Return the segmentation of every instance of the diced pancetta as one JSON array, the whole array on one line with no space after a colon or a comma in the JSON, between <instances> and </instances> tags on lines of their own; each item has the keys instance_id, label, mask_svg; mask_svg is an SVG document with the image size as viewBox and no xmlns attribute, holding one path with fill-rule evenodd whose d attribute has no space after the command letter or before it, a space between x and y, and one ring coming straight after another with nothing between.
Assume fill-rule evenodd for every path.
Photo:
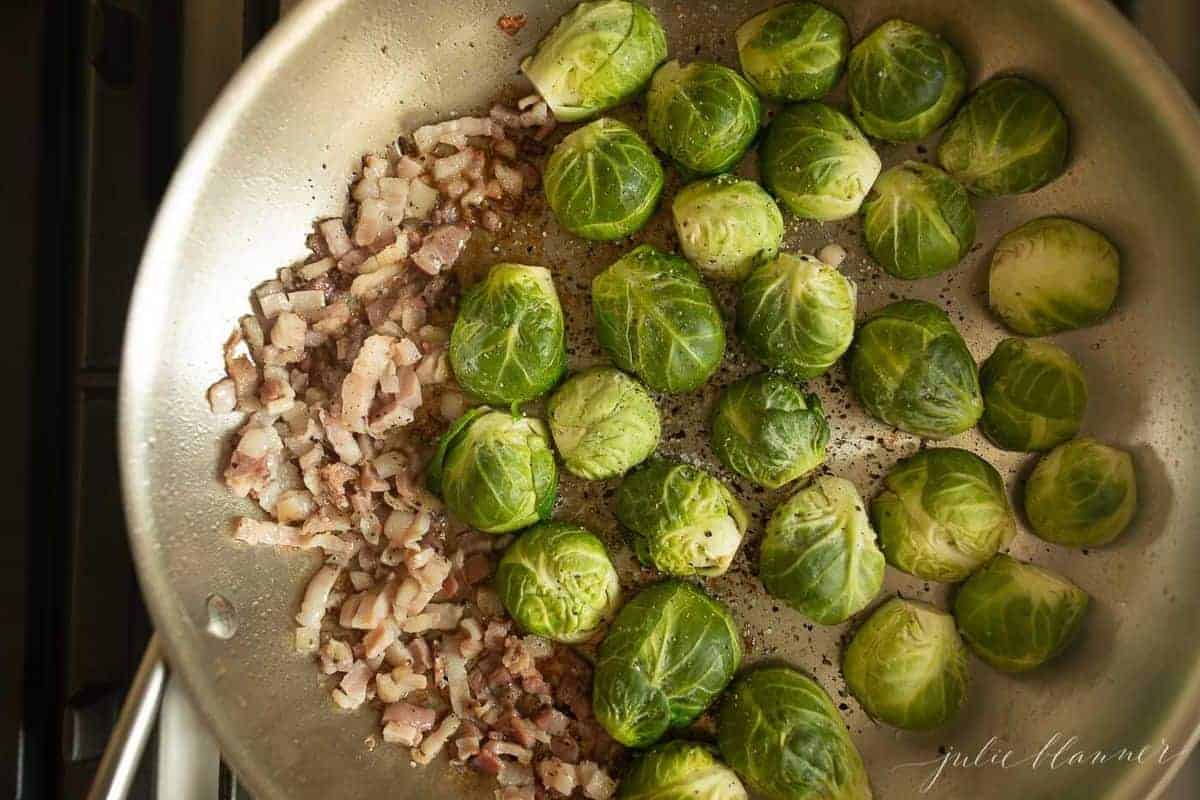
<instances>
[{"instance_id":1,"label":"diced pancetta","mask_svg":"<svg viewBox=\"0 0 1200 800\"><path fill-rule=\"evenodd\" d=\"M223 414L230 413L237 408L237 386L233 379L228 377L218 381L210 386L207 394L211 412L215 414ZM405 340L411 345L411 341Z\"/></svg>"},{"instance_id":2,"label":"diced pancetta","mask_svg":"<svg viewBox=\"0 0 1200 800\"><path fill-rule=\"evenodd\" d=\"M333 258L338 259L354 248L345 226L344 221L340 218L331 218L318 223L318 228L324 240L327 250Z\"/></svg>"},{"instance_id":3,"label":"diced pancetta","mask_svg":"<svg viewBox=\"0 0 1200 800\"><path fill-rule=\"evenodd\" d=\"M440 272L453 266L464 249L470 234L466 228L454 225L442 225L432 231L423 241L421 246L412 256L413 263L424 272L430 275L436 275Z\"/></svg>"},{"instance_id":4,"label":"diced pancetta","mask_svg":"<svg viewBox=\"0 0 1200 800\"><path fill-rule=\"evenodd\" d=\"M341 570L335 566L325 565L317 571L307 585L296 620L301 626L311 628L318 627L325 614L328 597L340 574Z\"/></svg>"}]
</instances>

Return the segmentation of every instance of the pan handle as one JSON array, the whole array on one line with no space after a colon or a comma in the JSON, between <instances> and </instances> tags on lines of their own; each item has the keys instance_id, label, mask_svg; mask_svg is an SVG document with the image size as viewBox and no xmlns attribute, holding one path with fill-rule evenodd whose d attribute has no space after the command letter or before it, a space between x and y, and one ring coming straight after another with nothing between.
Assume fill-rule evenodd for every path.
<instances>
[{"instance_id":1,"label":"pan handle","mask_svg":"<svg viewBox=\"0 0 1200 800\"><path fill-rule=\"evenodd\" d=\"M158 635L154 634L147 646L139 667L124 701L120 714L87 796L87 800L125 800L133 781L146 744L153 730L165 686L166 668Z\"/></svg>"}]
</instances>

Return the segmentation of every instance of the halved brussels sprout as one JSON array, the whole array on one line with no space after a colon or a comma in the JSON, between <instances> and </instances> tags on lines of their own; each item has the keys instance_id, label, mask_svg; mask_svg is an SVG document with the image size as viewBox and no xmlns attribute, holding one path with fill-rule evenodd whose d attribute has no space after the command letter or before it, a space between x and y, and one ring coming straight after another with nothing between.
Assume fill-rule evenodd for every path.
<instances>
[{"instance_id":1,"label":"halved brussels sprout","mask_svg":"<svg viewBox=\"0 0 1200 800\"><path fill-rule=\"evenodd\" d=\"M794 669L778 666L755 668L737 680L721 702L717 736L722 755L757 795L769 800L869 800L872 796L862 758L850 738L844 722L828 696L816 682Z\"/></svg>"},{"instance_id":2,"label":"halved brussels sprout","mask_svg":"<svg viewBox=\"0 0 1200 800\"><path fill-rule=\"evenodd\" d=\"M863 205L865 239L871 255L890 274L901 279L915 279L933 276L956 265L969 251L975 236L975 214L965 188L941 170L919 162L907 161L884 172L876 182Z\"/></svg>"},{"instance_id":3,"label":"halved brussels sprout","mask_svg":"<svg viewBox=\"0 0 1200 800\"><path fill-rule=\"evenodd\" d=\"M975 361L958 331L945 312L933 304L919 300L903 300L887 306L868 317L858 330L850 362L850 378L861 402L872 415L885 423L918 436L938 439L950 437L974 427L984 410Z\"/></svg>"},{"instance_id":4,"label":"halved brussels sprout","mask_svg":"<svg viewBox=\"0 0 1200 800\"><path fill-rule=\"evenodd\" d=\"M736 774L716 757L711 747L695 742L675 740L654 747L638 757L621 782L616 795L619 800L747 800L746 791Z\"/></svg>"},{"instance_id":5,"label":"halved brussels sprout","mask_svg":"<svg viewBox=\"0 0 1200 800\"><path fill-rule=\"evenodd\" d=\"M945 724L954 718L965 700L969 682L967 654L952 616L928 604L896 597L886 602L857 630L844 653L842 670L848 689L871 717L887 724L907 730L929 730Z\"/></svg>"},{"instance_id":6,"label":"halved brussels sprout","mask_svg":"<svg viewBox=\"0 0 1200 800\"><path fill-rule=\"evenodd\" d=\"M807 617L823 625L837 625L862 610L875 598L882 586L885 562L858 491L849 480L823 475L782 503L771 516L761 548L760 576L767 590Z\"/></svg>"},{"instance_id":7,"label":"halved brussels sprout","mask_svg":"<svg viewBox=\"0 0 1200 800\"><path fill-rule=\"evenodd\" d=\"M854 319L856 307L856 286L835 268L811 256L782 253L777 258L756 268L740 287L736 316L737 333L748 351L766 365L801 380L819 376L828 370L848 349L854 336Z\"/></svg>"},{"instance_id":8,"label":"halved brussels sprout","mask_svg":"<svg viewBox=\"0 0 1200 800\"><path fill-rule=\"evenodd\" d=\"M1089 595L1066 578L1048 570L1000 554L978 571L959 589L955 600L954 613L961 634L979 657L997 669L1009 672L1023 672L1039 667L1059 655L1077 634L1089 604Z\"/></svg>"},{"instance_id":9,"label":"halved brussels sprout","mask_svg":"<svg viewBox=\"0 0 1200 800\"><path fill-rule=\"evenodd\" d=\"M615 615L620 599L620 587L617 573L601 540L583 527L559 522L545 522L528 529L505 551L497 567L495 587L507 611L525 631L557 641L575 643L590 639L601 626Z\"/></svg>"},{"instance_id":10,"label":"halved brussels sprout","mask_svg":"<svg viewBox=\"0 0 1200 800\"><path fill-rule=\"evenodd\" d=\"M1043 540L1066 546L1091 547L1109 543L1125 530L1136 512L1138 500L1135 470L1131 456L1125 451L1103 444L1092 438L1082 437L1061 445L1039 459L1024 488L1024 508L1034 533Z\"/></svg>"},{"instance_id":11,"label":"halved brussels sprout","mask_svg":"<svg viewBox=\"0 0 1200 800\"><path fill-rule=\"evenodd\" d=\"M993 353L981 366L980 379L985 406L980 426L985 435L997 446L1007 450L1024 451L1048 450L1074 437L1079 432L1087 401L1087 388L1082 368L1068 353L1048 342L1008 338L999 343Z\"/></svg>"},{"instance_id":12,"label":"halved brussels sprout","mask_svg":"<svg viewBox=\"0 0 1200 800\"><path fill-rule=\"evenodd\" d=\"M924 449L897 464L884 479L884 491L872 501L870 511L889 565L923 579L947 582L959 582L989 559L1015 535L1016 526L1001 477L994 467L973 453L955 448Z\"/></svg>"},{"instance_id":13,"label":"halved brussels sprout","mask_svg":"<svg viewBox=\"0 0 1200 800\"><path fill-rule=\"evenodd\" d=\"M508 405L534 399L547 391L561 378L566 366L564 318L550 271L542 267L503 263L492 266L486 278L464 292L450 340L449 358L456 379L463 389L483 402Z\"/></svg>"},{"instance_id":14,"label":"halved brussels sprout","mask_svg":"<svg viewBox=\"0 0 1200 800\"><path fill-rule=\"evenodd\" d=\"M844 219L856 214L881 169L881 162L877 154L853 122L845 114L821 103L809 102L786 107L778 113L768 126L760 150L760 169L765 186L782 204L799 217L824 221Z\"/></svg>"},{"instance_id":15,"label":"halved brussels sprout","mask_svg":"<svg viewBox=\"0 0 1200 800\"><path fill-rule=\"evenodd\" d=\"M427 480L430 490L441 496L449 510L461 521L481 531L492 533L512 532L549 518L557 495L557 472L546 429L541 421L483 407L475 407L459 418L441 438L436 452L427 469Z\"/></svg>"},{"instance_id":16,"label":"halved brussels sprout","mask_svg":"<svg viewBox=\"0 0 1200 800\"><path fill-rule=\"evenodd\" d=\"M742 24L736 32L739 59L743 74L762 95L779 102L792 102L819 98L831 90L840 76L849 46L850 32L843 18L833 11L813 2L802 1L786 3L767 9Z\"/></svg>"},{"instance_id":17,"label":"halved brussels sprout","mask_svg":"<svg viewBox=\"0 0 1200 800\"><path fill-rule=\"evenodd\" d=\"M728 684L742 661L742 647L737 625L727 607L698 589L681 581L667 580L641 591L621 609L600 646L594 672L592 705L597 719L612 737L628 747L645 747L659 740L669 730L685 727L696 719Z\"/></svg>"},{"instance_id":18,"label":"halved brussels sprout","mask_svg":"<svg viewBox=\"0 0 1200 800\"><path fill-rule=\"evenodd\" d=\"M1062 217L1045 217L1030 221L1002 237L996 246L989 273L989 306L1011 330L1027 336L1041 336L1096 324L1107 314L1116 299L1120 276L1120 259L1117 250L1105 236L1085 225Z\"/></svg>"},{"instance_id":19,"label":"halved brussels sprout","mask_svg":"<svg viewBox=\"0 0 1200 800\"><path fill-rule=\"evenodd\" d=\"M635 552L642 562L668 574L680 576L710 576L723 574L729 567L745 533L748 518L742 506L722 482L691 465L659 459L654 459L625 478L618 489L616 500L616 518L630 531Z\"/></svg>"},{"instance_id":20,"label":"halved brussels sprout","mask_svg":"<svg viewBox=\"0 0 1200 800\"><path fill-rule=\"evenodd\" d=\"M942 167L975 194L987 196L1007 195L1033 191L1055 179L1064 171L1067 157L1069 134L1067 121L1054 98L1047 90L1031 81L1015 77L1003 77L990 80L979 87L965 103L947 128L938 146L937 157Z\"/></svg>"},{"instance_id":21,"label":"halved brussels sprout","mask_svg":"<svg viewBox=\"0 0 1200 800\"><path fill-rule=\"evenodd\" d=\"M545 197L557 221L570 232L585 239L606 241L620 239L641 229L656 208L664 183L663 168L649 147L632 128L616 120L603 117L570 133L556 146L547 163L543 177Z\"/></svg>"},{"instance_id":22,"label":"halved brussels sprout","mask_svg":"<svg viewBox=\"0 0 1200 800\"><path fill-rule=\"evenodd\" d=\"M772 198L756 183L730 175L720 175L687 185L676 194L672 206L674 225L684 255L702 272L712 278L738 280L744 279L758 262L775 257L785 234L782 214Z\"/></svg>"},{"instance_id":23,"label":"halved brussels sprout","mask_svg":"<svg viewBox=\"0 0 1200 800\"><path fill-rule=\"evenodd\" d=\"M718 400L712 422L712 445L715 454L726 467L766 488L777 488L810 472L824 462L830 432L820 399L815 395L803 393L800 388L786 378L767 373L749 377L727 387Z\"/></svg>"},{"instance_id":24,"label":"halved brussels sprout","mask_svg":"<svg viewBox=\"0 0 1200 800\"><path fill-rule=\"evenodd\" d=\"M955 49L936 34L899 18L882 23L850 51L848 70L848 90L854 118L868 135L894 142L908 142L922 139L939 127L950 117L965 93L967 76L965 65Z\"/></svg>"},{"instance_id":25,"label":"halved brussels sprout","mask_svg":"<svg viewBox=\"0 0 1200 800\"><path fill-rule=\"evenodd\" d=\"M736 72L724 66L709 62L694 62L683 66L674 59L659 67L652 78L646 101L648 131L655 145L683 168L697 174L709 175L727 171L741 159L758 132L762 115L760 102L753 88Z\"/></svg>"},{"instance_id":26,"label":"halved brussels sprout","mask_svg":"<svg viewBox=\"0 0 1200 800\"><path fill-rule=\"evenodd\" d=\"M704 384L720 364L725 348L724 324L714 298L697 271L682 258L660 251L649 245L640 245L600 273L592 282L592 299L598 340L618 367L634 373L655 391L674 393L691 391Z\"/></svg>"},{"instance_id":27,"label":"halved brussels sprout","mask_svg":"<svg viewBox=\"0 0 1200 800\"><path fill-rule=\"evenodd\" d=\"M609 367L595 367L572 376L552 395L547 405L547 419L557 448L567 471L585 479L599 480L621 475L648 457L657 446L661 429L660 417L654 400L639 382L619 370Z\"/></svg>"},{"instance_id":28,"label":"halved brussels sprout","mask_svg":"<svg viewBox=\"0 0 1200 800\"><path fill-rule=\"evenodd\" d=\"M666 33L652 11L639 3L622 0L600 0L593 2L582 2L561 18L539 44L536 51L522 62L521 68L550 107L558 120L564 122L579 121L623 103L638 93L667 54Z\"/></svg>"}]
</instances>

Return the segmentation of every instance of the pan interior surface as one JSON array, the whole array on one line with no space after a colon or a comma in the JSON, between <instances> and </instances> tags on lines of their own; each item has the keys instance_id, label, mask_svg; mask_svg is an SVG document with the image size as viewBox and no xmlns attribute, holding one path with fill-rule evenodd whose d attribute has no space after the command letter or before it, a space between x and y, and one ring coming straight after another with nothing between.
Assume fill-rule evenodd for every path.
<instances>
[{"instance_id":1,"label":"pan interior surface","mask_svg":"<svg viewBox=\"0 0 1200 800\"><path fill-rule=\"evenodd\" d=\"M964 56L974 85L997 73L1020 72L1052 89L1072 123L1068 173L1036 194L978 201L978 245L957 269L909 284L888 278L866 258L858 219L823 226L789 219L786 249L808 251L834 240L850 251L844 270L859 286L860 316L900 296L927 298L950 308L978 362L1007 334L986 310L986 269L996 238L1029 219L1051 213L1075 217L1107 233L1123 254L1122 285L1115 310L1101 325L1055 338L1082 362L1092 392L1083 431L1133 452L1143 505L1129 533L1112 546L1086 553L1047 546L1022 529L1011 552L1063 573L1092 594L1094 607L1079 642L1053 667L1022 677L1003 676L974 660L971 699L957 723L929 734L902 733L872 722L846 693L837 665L846 625L823 629L772 603L745 565L708 585L734 608L756 658L783 659L812 674L840 704L879 797L1146 799L1161 788L1200 724L1200 639L1192 634L1200 609L1200 500L1189 482L1200 467L1198 331L1193 315L1200 304L1200 126L1194 106L1136 34L1101 0L1015 0L967 4L930 0L832 1L858 39L884 20L900 16L943 34ZM518 60L574 1L474 0L425 4L414 0L312 0L292 13L249 60L198 134L163 205L142 264L128 327L121 385L121 458L125 497L140 578L174 668L181 672L235 768L259 798L491 797L491 788L440 766L413 768L399 750L378 741L376 714L338 712L310 658L294 653L291 616L316 556L236 545L229 535L229 519L250 509L219 481L234 421L208 413L204 389L221 375L221 343L244 312L249 289L303 256L313 220L342 213L349 178L362 156L424 122L484 109L497 92L519 81ZM586 245L532 212L509 237L472 250L466 269L509 258L553 269L574 331L590 328L589 279L630 245ZM834 432L830 468L872 496L886 467L916 449L917 441L869 420L846 391L840 366L830 379L809 382L826 402ZM651 2L668 31L672 57L737 63L732 31L766 2L659 2ZM736 349L714 386L663 406L667 453L706 451L705 414L718 386L751 369ZM614 545L621 537L608 507L582 491L567 491L559 516L586 522ZM950 442L985 453L1015 490L1033 459L993 449L973 431ZM887 591L946 605L948 590L888 571ZM228 599L238 617L231 639L207 634L210 596ZM668 212L661 209L641 239L670 248ZM750 540L759 537L769 502L738 483L756 518ZM513 38L497 30L498 17L526 11L530 21ZM885 166L923 154L911 147L881 146ZM597 359L584 347L572 367ZM1078 750L1089 763L1064 763Z\"/></svg>"}]
</instances>

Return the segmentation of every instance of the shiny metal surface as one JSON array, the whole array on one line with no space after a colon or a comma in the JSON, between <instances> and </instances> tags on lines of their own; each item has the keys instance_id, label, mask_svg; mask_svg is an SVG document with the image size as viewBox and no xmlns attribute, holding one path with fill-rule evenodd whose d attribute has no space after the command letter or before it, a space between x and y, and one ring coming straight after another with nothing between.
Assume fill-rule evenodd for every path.
<instances>
[{"instance_id":1,"label":"shiny metal surface","mask_svg":"<svg viewBox=\"0 0 1200 800\"><path fill-rule=\"evenodd\" d=\"M154 729L166 681L166 670L159 636L155 633L148 644L141 663L128 691L119 716L88 793L88 800L125 800L135 780L138 764Z\"/></svg>"},{"instance_id":2,"label":"shiny metal surface","mask_svg":"<svg viewBox=\"0 0 1200 800\"><path fill-rule=\"evenodd\" d=\"M1055 668L1020 678L1002 677L976 661L970 705L958 723L930 734L902 734L870 722L845 692L836 666L844 627L808 629L795 613L775 609L748 571L762 517L736 570L709 587L732 603L757 657L784 658L809 671L840 701L880 798L920 797L943 753L966 753L972 764L946 767L926 797L1144 799L1160 790L1181 757L1157 764L1162 741L1176 754L1195 742L1200 716L1200 642L1191 632L1200 613L1200 501L1190 487L1200 460L1197 306L1200 302L1200 125L1195 107L1133 30L1100 0L1025 0L964 4L940 0L835 1L857 37L895 14L941 31L963 51L975 83L1001 70L1029 73L1055 90L1073 123L1069 174L1034 195L979 202L979 246L957 271L912 285L890 280L864 258L857 221L828 226L791 222L788 246L803 249L838 240L852 253L844 270L859 283L862 312L884 305L893 293L939 300L961 315L960 325L978 360L1005 334L984 309L985 266L997 236L1027 219L1051 211L1077 217L1109 233L1124 254L1124 275L1118 307L1103 325L1056 338L1083 362L1093 393L1085 430L1132 449L1141 475L1143 506L1130 533L1108 549L1083 554L1050 547L1023 533L1013 545L1015 554L1062 571L1092 593L1096 603L1081 642ZM337 712L309 660L292 653L290 615L315 561L305 555L239 547L228 538L228 518L249 509L228 495L219 482L232 422L208 414L203 391L220 373L220 343L244 311L249 288L304 254L303 239L314 218L341 212L349 174L362 154L421 122L478 109L515 78L518 60L571 1L484 0L452 5L370 0L313 0L291 12L245 65L203 125L178 172L145 254L127 331L121 390L121 455L125 496L139 573L172 664L186 680L231 762L259 798L491 796L479 785L441 769L413 770L394 748L374 742L375 714ZM563 238L535 207L507 239L473 243L463 274L510 254L554 269L576 342L586 346L590 321L584 294L589 278L624 249ZM864 418L835 372L830 380L811 382L831 407L835 436L830 467L872 495L883 470L918 443ZM751 2L655 3L676 55L734 62L732 30L767 2ZM710 457L703 441L704 413L718 386L749 368L734 350L716 383L693 397L665 402L667 450ZM586 521L616 545L620 536L605 504L576 485L567 487L560 515ZM207 634L209 596L227 597L237 617L237 634L226 641ZM1027 471L1029 459L1001 454L972 433L952 442L977 449L1013 477ZM1061 765L1071 753L1150 747L1140 764L1129 755L1091 766ZM889 571L887 589L944 603L946 592ZM495 19L526 8L530 25L512 40L496 31ZM662 210L643 238L669 247L670 237ZM760 512L774 500L739 485L739 493ZM885 165L914 154L911 148L882 147ZM1052 766L1049 758L1071 737L1079 737ZM583 345L576 366L596 356Z\"/></svg>"}]
</instances>

